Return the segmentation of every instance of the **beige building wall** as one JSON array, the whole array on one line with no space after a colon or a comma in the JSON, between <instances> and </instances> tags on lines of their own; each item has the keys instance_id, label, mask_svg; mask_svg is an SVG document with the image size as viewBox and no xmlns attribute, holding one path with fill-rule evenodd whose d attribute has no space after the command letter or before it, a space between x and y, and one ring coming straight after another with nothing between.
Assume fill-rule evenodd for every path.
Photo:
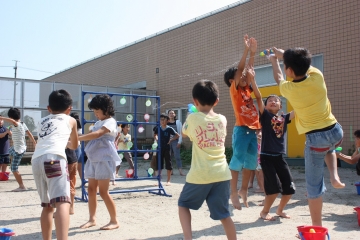
<instances>
[{"instance_id":1,"label":"beige building wall","mask_svg":"<svg viewBox=\"0 0 360 240\"><path fill-rule=\"evenodd\" d=\"M319 0L315 1L295 0L253 0L221 12L145 40L55 75L45 79L49 81L101 85L117 87L141 81L147 81L147 89L156 90L161 99L161 103L172 102L179 102L164 105L162 111L174 107L183 107L192 102L191 91L193 84L202 78L212 80L220 86L220 101L215 111L225 115L228 120L228 130L227 145L231 145L231 133L235 120L227 86L223 82L223 74L229 67L237 65L243 50L243 35L246 33L257 38L259 51L274 46L282 48L301 47L306 47L314 54L323 54L324 74L334 114L342 125L345 131L343 149L346 154L353 143L351 139L352 133L355 129L360 129L359 93L360 57L360 1L356 0L339 1L335 0ZM265 58L256 55L255 60L255 66L269 64ZM155 72L159 67L159 73ZM295 138L299 136L290 136Z\"/></svg>"}]
</instances>

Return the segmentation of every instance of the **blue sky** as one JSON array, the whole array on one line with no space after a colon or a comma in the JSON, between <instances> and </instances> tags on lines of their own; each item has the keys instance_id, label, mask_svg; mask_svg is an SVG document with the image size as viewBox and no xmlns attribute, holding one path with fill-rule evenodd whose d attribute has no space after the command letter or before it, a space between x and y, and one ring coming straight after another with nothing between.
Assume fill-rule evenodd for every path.
<instances>
[{"instance_id":1,"label":"blue sky","mask_svg":"<svg viewBox=\"0 0 360 240\"><path fill-rule=\"evenodd\" d=\"M0 77L14 77L14 60L18 60L17 78L34 79L42 79L72 66L150 35L230 4L237 0L64 0L58 1L22 0L0 1L0 13L1 17L0 24ZM30 69L41 70L36 71Z\"/></svg>"}]
</instances>

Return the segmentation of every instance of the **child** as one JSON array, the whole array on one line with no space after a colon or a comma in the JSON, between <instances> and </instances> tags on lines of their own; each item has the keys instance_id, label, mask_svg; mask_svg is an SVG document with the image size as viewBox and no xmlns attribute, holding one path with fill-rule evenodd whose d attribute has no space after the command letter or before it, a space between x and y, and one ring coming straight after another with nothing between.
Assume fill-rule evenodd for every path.
<instances>
[{"instance_id":1,"label":"child","mask_svg":"<svg viewBox=\"0 0 360 240\"><path fill-rule=\"evenodd\" d=\"M179 134L172 128L166 125L168 124L169 118L166 114L161 114L160 117L160 147L161 151L160 155L161 159L161 164L160 173L161 175L161 169L163 169L164 167L164 161L165 163L165 169L167 170L167 184L169 187L171 178L172 166L170 155L170 145L171 143L179 138ZM170 136L173 135L172 139ZM156 127L156 132L158 131Z\"/></svg>"},{"instance_id":2,"label":"child","mask_svg":"<svg viewBox=\"0 0 360 240\"><path fill-rule=\"evenodd\" d=\"M79 141L79 145L78 147L75 151L78 161L77 164L77 170L79 174L81 180L82 178L82 151L81 146ZM77 124L77 131L79 137L82 133L82 126L80 120L79 114L75 112L73 112L69 114L72 117L76 120Z\"/></svg>"},{"instance_id":3,"label":"child","mask_svg":"<svg viewBox=\"0 0 360 240\"><path fill-rule=\"evenodd\" d=\"M323 178L324 174L323 163L324 159L329 169L331 184L336 188L342 188L346 185L341 182L337 172L337 162L335 152L335 148L341 144L343 137L343 131L341 126L331 112L331 107L330 102L327 96L327 91L324 79L321 71L311 66L311 54L306 48L297 48L285 50L275 48L271 49L275 52L269 58L272 64L274 77L276 82L279 86L281 95L288 99L295 111L295 123L298 133L306 135L305 151L305 172L308 202L313 226L322 226L322 196L326 189ZM285 72L286 76L294 81L285 81L279 63L278 58L283 59Z\"/></svg>"},{"instance_id":4,"label":"child","mask_svg":"<svg viewBox=\"0 0 360 240\"><path fill-rule=\"evenodd\" d=\"M258 112L253 102L251 95L252 89L246 76L246 72L243 74L247 55L249 50L251 51L250 56L249 65L253 65L257 44L256 40L245 35L244 40L245 46L245 50L237 68L230 68L224 75L224 80L227 86L230 87L230 94L236 120L235 126L233 130L232 142L233 154L229 166L232 175L231 184L231 194L230 198L235 209L241 209L238 194L242 199L245 206L248 207L247 198L249 181L252 170L255 170L257 165L257 147L256 130L260 129L260 125L258 116ZM237 194L237 188L238 176L240 171L242 171L242 183L239 191Z\"/></svg>"},{"instance_id":5,"label":"child","mask_svg":"<svg viewBox=\"0 0 360 240\"><path fill-rule=\"evenodd\" d=\"M157 152L152 152L152 154L150 155L152 155L151 159L150 166L154 171L153 177L155 177L157 176L157 172L156 172L158 169ZM158 135L157 137L158 133L157 127L156 125L153 129L154 137L154 143L152 143L158 145ZM156 149L151 149L153 150L157 150L158 148L157 146Z\"/></svg>"},{"instance_id":6,"label":"child","mask_svg":"<svg viewBox=\"0 0 360 240\"><path fill-rule=\"evenodd\" d=\"M1 172L6 172L7 168L7 166L10 162L9 155L9 150L10 144L8 138L10 135L11 137L11 132L7 127L6 129L3 125L4 122L3 119L0 119L0 168ZM1 118L1 114L0 116Z\"/></svg>"},{"instance_id":7,"label":"child","mask_svg":"<svg viewBox=\"0 0 360 240\"><path fill-rule=\"evenodd\" d=\"M182 137L179 133L180 136L178 140L172 141L171 146L170 144L171 150L171 151L173 154L176 161L177 166L179 171L179 173L181 176L185 176L185 175L182 171L182 163L180 155L180 149L182 141ZM182 128L182 122L181 124L180 120L177 120L175 112L172 109L168 111L169 120L167 125L173 128L174 130L175 128L177 132L180 133Z\"/></svg>"},{"instance_id":8,"label":"child","mask_svg":"<svg viewBox=\"0 0 360 240\"><path fill-rule=\"evenodd\" d=\"M355 152L351 155L353 156L348 156L339 152L336 152L337 157L346 162L350 164L356 164L356 168L357 174L358 175L360 176L360 137L360 130L356 130L354 133L355 139L355 144L354 142L355 148Z\"/></svg>"},{"instance_id":9,"label":"child","mask_svg":"<svg viewBox=\"0 0 360 240\"><path fill-rule=\"evenodd\" d=\"M48 110L51 114L41 119L38 125L38 142L31 160L34 178L43 209L40 220L41 221L42 235L43 239L48 240L52 239L52 225L54 208L56 208L55 221L56 235L57 239L67 239L69 226L69 215L71 199L70 198L70 184L68 179L67 162L65 152L66 147L73 149L78 148L78 140L76 120L69 116L72 107L72 100L70 94L64 90L58 90L52 92L49 96L49 101ZM71 141L69 143L69 136Z\"/></svg>"},{"instance_id":10,"label":"child","mask_svg":"<svg viewBox=\"0 0 360 240\"><path fill-rule=\"evenodd\" d=\"M68 165L68 171L70 182L70 195L71 201L69 213L72 215L74 214L74 200L76 191L75 189L76 181L76 177L77 165L78 159L76 155L76 150L73 150L69 148L66 148L65 151L66 156Z\"/></svg>"},{"instance_id":11,"label":"child","mask_svg":"<svg viewBox=\"0 0 360 240\"><path fill-rule=\"evenodd\" d=\"M287 125L295 115L293 111L287 114L279 114L281 107L281 99L276 95L270 95L265 101L265 107L262 101L262 97L254 78L255 72L252 68L248 68L248 78L250 78L256 99L257 99L258 107L260 114L260 122L262 126L262 135L260 161L261 166L264 176L265 199L263 209L260 213L260 217L265 220L276 220L269 213L271 207L278 195L278 192L282 194L281 200L276 213L279 216L283 218L290 218L290 216L283 212L284 209L291 197L295 192L295 186L288 165L282 155L286 153L285 146L285 137L287 130Z\"/></svg>"},{"instance_id":12,"label":"child","mask_svg":"<svg viewBox=\"0 0 360 240\"><path fill-rule=\"evenodd\" d=\"M219 93L217 85L211 81L207 80L200 80L193 88L192 93L194 104L198 111L189 115L184 123L182 133L183 137L188 136L193 143L192 154L192 164L186 178L186 182L180 195L178 202L180 222L183 230L184 239L192 239L191 216L190 209L196 210L200 208L204 201L206 200L210 213L210 217L214 220L220 220L224 228L227 239L236 239L236 233L235 226L230 216L229 207L230 184L231 174L226 160L225 151L225 142L227 121L224 115L217 114L213 111L213 107L217 105Z\"/></svg>"},{"instance_id":13,"label":"child","mask_svg":"<svg viewBox=\"0 0 360 240\"><path fill-rule=\"evenodd\" d=\"M0 118L1 119L12 124L11 128L12 134L13 146L9 150L9 154L12 158L11 165L11 170L19 186L17 189L11 190L14 192L19 192L27 190L23 183L22 177L18 170L19 165L24 154L26 150L26 146L25 133L27 134L36 147L36 142L33 136L27 127L25 123L20 121L20 110L17 108L10 108L8 112L9 118L1 117Z\"/></svg>"},{"instance_id":14,"label":"child","mask_svg":"<svg viewBox=\"0 0 360 240\"><path fill-rule=\"evenodd\" d=\"M257 138L257 166L255 171L252 171L249 182L248 189L253 188L253 184L255 175L258 183L258 187L255 190L254 192L257 193L262 193L264 192L263 183L263 174L261 169L260 160L261 141L261 130L257 130L256 132Z\"/></svg>"},{"instance_id":15,"label":"child","mask_svg":"<svg viewBox=\"0 0 360 240\"><path fill-rule=\"evenodd\" d=\"M115 162L120 161L114 142L117 135L117 121L112 117L115 113L113 102L109 95L103 94L94 96L88 105L89 109L93 110L95 116L98 120L93 127L91 133L85 134L79 137L79 141L89 141L85 149L86 154L88 158L84 168L84 176L88 181L88 193L89 219L86 223L80 226L80 228L88 228L96 225L97 192L97 188L99 188L99 193L105 204L110 215L110 222L99 229L104 230L110 230L118 228L119 226L116 216L116 208L113 200L109 193L109 186L110 180L115 180Z\"/></svg>"},{"instance_id":16,"label":"child","mask_svg":"<svg viewBox=\"0 0 360 240\"><path fill-rule=\"evenodd\" d=\"M121 127L122 131L120 134L118 141L118 150L128 150L127 143L130 142L131 142L131 135L129 134L130 130L130 128L129 124L121 124ZM131 153L129 152L123 152L123 155L126 160L127 160L130 169L134 169L134 166ZM120 165L119 164L116 168L116 172L117 174L120 168Z\"/></svg>"}]
</instances>

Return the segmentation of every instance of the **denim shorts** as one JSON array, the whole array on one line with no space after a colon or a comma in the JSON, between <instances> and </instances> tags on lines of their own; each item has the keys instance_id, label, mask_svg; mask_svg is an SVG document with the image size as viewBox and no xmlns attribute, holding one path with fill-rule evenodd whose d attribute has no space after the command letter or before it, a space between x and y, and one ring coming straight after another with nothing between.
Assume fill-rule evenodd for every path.
<instances>
[{"instance_id":1,"label":"denim shorts","mask_svg":"<svg viewBox=\"0 0 360 240\"><path fill-rule=\"evenodd\" d=\"M343 132L342 128L340 124L336 123L332 129L324 131L306 134L306 140L304 153L305 157L305 171L307 194L308 198L312 199L317 198L324 194L326 188L324 182L324 163L325 155L329 153L334 153L336 147L342 143L343 136Z\"/></svg>"},{"instance_id":2,"label":"denim shorts","mask_svg":"<svg viewBox=\"0 0 360 240\"><path fill-rule=\"evenodd\" d=\"M243 168L251 170L255 170L257 166L257 143L256 130L254 130L244 126L235 126L233 130L232 141L233 155L229 164L229 168L234 171L241 171Z\"/></svg>"},{"instance_id":3,"label":"denim shorts","mask_svg":"<svg viewBox=\"0 0 360 240\"><path fill-rule=\"evenodd\" d=\"M0 164L9 164L10 163L10 159L8 154L6 155L0 155Z\"/></svg>"},{"instance_id":4,"label":"denim shorts","mask_svg":"<svg viewBox=\"0 0 360 240\"><path fill-rule=\"evenodd\" d=\"M25 150L24 152L19 154L19 152L18 154L12 146L9 150L9 155L12 156L11 167L11 171L14 172L18 172L18 165L19 167L23 154L24 156Z\"/></svg>"},{"instance_id":5,"label":"denim shorts","mask_svg":"<svg viewBox=\"0 0 360 240\"><path fill-rule=\"evenodd\" d=\"M180 195L178 202L178 207L183 207L194 210L198 210L202 205L205 200L206 200L210 213L210 217L214 220L219 220L224 219L230 216L229 208L230 186L230 182L228 179L227 181L217 182L206 184L194 184L186 182Z\"/></svg>"}]
</instances>

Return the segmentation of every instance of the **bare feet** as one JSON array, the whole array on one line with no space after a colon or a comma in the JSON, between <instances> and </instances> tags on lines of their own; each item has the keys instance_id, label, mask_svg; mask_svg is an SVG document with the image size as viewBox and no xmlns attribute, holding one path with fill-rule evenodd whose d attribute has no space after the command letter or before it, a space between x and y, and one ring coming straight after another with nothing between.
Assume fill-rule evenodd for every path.
<instances>
[{"instance_id":1,"label":"bare feet","mask_svg":"<svg viewBox=\"0 0 360 240\"><path fill-rule=\"evenodd\" d=\"M235 209L241 210L241 205L239 199L239 198L236 192L235 193L231 193L230 197L232 204Z\"/></svg>"},{"instance_id":2,"label":"bare feet","mask_svg":"<svg viewBox=\"0 0 360 240\"><path fill-rule=\"evenodd\" d=\"M260 213L260 217L264 220L271 221L277 220L275 218L268 213L263 212L262 210Z\"/></svg>"},{"instance_id":3,"label":"bare feet","mask_svg":"<svg viewBox=\"0 0 360 240\"><path fill-rule=\"evenodd\" d=\"M17 188L11 191L14 192L20 192L28 190L24 187L25 188L18 187L20 188Z\"/></svg>"},{"instance_id":4,"label":"bare feet","mask_svg":"<svg viewBox=\"0 0 360 240\"><path fill-rule=\"evenodd\" d=\"M243 200L244 204L248 209L249 205L248 207L247 196L247 191L240 190L239 189L238 194L241 198Z\"/></svg>"},{"instance_id":5,"label":"bare feet","mask_svg":"<svg viewBox=\"0 0 360 240\"><path fill-rule=\"evenodd\" d=\"M253 184L249 183L248 188L249 189L253 188Z\"/></svg>"},{"instance_id":6,"label":"bare feet","mask_svg":"<svg viewBox=\"0 0 360 240\"><path fill-rule=\"evenodd\" d=\"M264 201L266 200L262 200L260 204L257 206L264 206Z\"/></svg>"},{"instance_id":7,"label":"bare feet","mask_svg":"<svg viewBox=\"0 0 360 240\"><path fill-rule=\"evenodd\" d=\"M96 222L94 221L88 221L88 222L80 226L80 228L85 229L96 225Z\"/></svg>"},{"instance_id":8,"label":"bare feet","mask_svg":"<svg viewBox=\"0 0 360 240\"><path fill-rule=\"evenodd\" d=\"M166 186L171 186L171 184L172 183L168 182L167 181Z\"/></svg>"},{"instance_id":9,"label":"bare feet","mask_svg":"<svg viewBox=\"0 0 360 240\"><path fill-rule=\"evenodd\" d=\"M115 223L109 222L108 224L100 228L100 230L111 230L119 228L119 225L116 221Z\"/></svg>"},{"instance_id":10,"label":"bare feet","mask_svg":"<svg viewBox=\"0 0 360 240\"><path fill-rule=\"evenodd\" d=\"M284 218L290 219L290 216L288 215L284 212L279 212L277 211L276 213L279 217Z\"/></svg>"},{"instance_id":11,"label":"bare feet","mask_svg":"<svg viewBox=\"0 0 360 240\"><path fill-rule=\"evenodd\" d=\"M333 178L335 179L330 179L332 186L337 189L340 189L345 187L345 184L341 182L339 178Z\"/></svg>"},{"instance_id":12,"label":"bare feet","mask_svg":"<svg viewBox=\"0 0 360 240\"><path fill-rule=\"evenodd\" d=\"M74 209L71 205L69 213L71 215L75 214L74 213Z\"/></svg>"},{"instance_id":13,"label":"bare feet","mask_svg":"<svg viewBox=\"0 0 360 240\"><path fill-rule=\"evenodd\" d=\"M187 175L182 172L180 172L180 176L185 176Z\"/></svg>"}]
</instances>

